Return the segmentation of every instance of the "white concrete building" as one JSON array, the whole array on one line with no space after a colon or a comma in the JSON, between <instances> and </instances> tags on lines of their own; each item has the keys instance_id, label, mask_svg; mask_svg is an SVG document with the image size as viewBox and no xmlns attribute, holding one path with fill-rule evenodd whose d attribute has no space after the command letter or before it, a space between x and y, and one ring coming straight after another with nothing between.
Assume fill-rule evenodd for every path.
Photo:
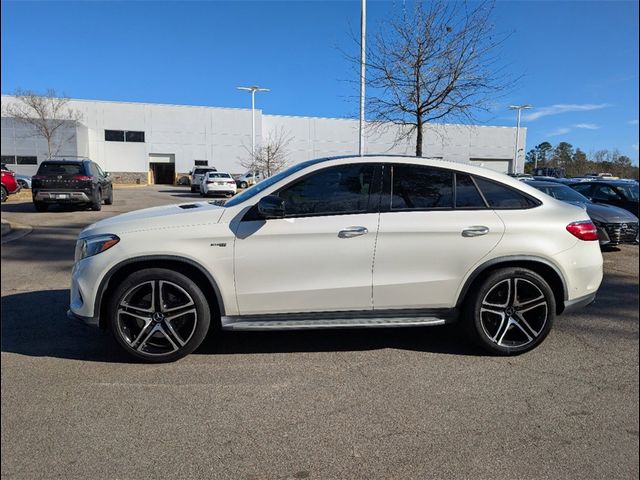
<instances>
[{"instance_id":1,"label":"white concrete building","mask_svg":"<svg viewBox=\"0 0 640 480\"><path fill-rule=\"evenodd\" d=\"M239 161L247 158L251 143L251 110L197 106L189 106L73 99L67 106L80 112L83 119L76 125L69 124L60 134L57 140L61 147L58 153L60 157L88 157L100 164L105 171L110 171L116 182L131 183L171 183L180 175L188 172L196 165L206 165L235 174L245 171ZM445 124L430 124L425 129L423 155L458 162L473 162L498 171L522 171L527 129L521 129L519 142L520 154L518 165L514 166L515 128ZM268 115L256 109L256 144L267 138L271 132L282 131L291 139L287 149L289 164L312 158L358 153L358 120ZM37 165L48 156L47 142L42 138L34 135L32 130L10 118L3 117L1 127L2 163L8 163L13 170L25 174L35 174ZM396 144L397 127L391 126L383 130L368 128L365 153L413 154L415 148L411 139ZM2 104L18 101L13 97L2 95Z\"/></svg>"}]
</instances>

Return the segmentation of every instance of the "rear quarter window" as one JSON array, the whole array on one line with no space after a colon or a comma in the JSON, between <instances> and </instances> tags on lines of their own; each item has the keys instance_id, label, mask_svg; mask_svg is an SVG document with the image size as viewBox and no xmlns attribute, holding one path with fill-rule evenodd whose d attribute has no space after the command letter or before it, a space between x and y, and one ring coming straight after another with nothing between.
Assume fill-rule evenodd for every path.
<instances>
[{"instance_id":1,"label":"rear quarter window","mask_svg":"<svg viewBox=\"0 0 640 480\"><path fill-rule=\"evenodd\" d=\"M538 206L539 202L525 194L505 185L479 177L474 178L483 195L490 207L494 209L526 209Z\"/></svg>"}]
</instances>

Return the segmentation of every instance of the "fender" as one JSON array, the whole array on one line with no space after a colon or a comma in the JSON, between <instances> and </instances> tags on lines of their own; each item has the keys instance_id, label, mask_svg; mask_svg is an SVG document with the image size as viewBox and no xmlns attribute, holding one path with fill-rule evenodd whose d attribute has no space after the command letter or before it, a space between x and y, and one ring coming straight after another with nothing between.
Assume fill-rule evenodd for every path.
<instances>
[{"instance_id":1,"label":"fender","mask_svg":"<svg viewBox=\"0 0 640 480\"><path fill-rule=\"evenodd\" d=\"M121 262L112 267L102 279L100 283L94 304L94 315L99 316L101 311L102 299L111 279L115 273L125 266L136 263L152 261L170 261L182 263L198 269L208 280L215 294L218 304L221 316L225 316L225 309L221 293L217 283L208 270L199 263L191 259L179 256L167 255L146 255L128 259Z\"/></svg>"},{"instance_id":2,"label":"fender","mask_svg":"<svg viewBox=\"0 0 640 480\"><path fill-rule=\"evenodd\" d=\"M562 283L563 293L563 298L566 302L568 299L568 291L565 279L562 273L556 265L550 261L542 257L523 255L516 255L512 256L506 256L494 258L483 263L476 268L467 278L461 290L456 303L456 307L460 309L463 300L468 292L469 288L479 275L491 267L505 263L518 262L524 261L529 262L539 263L551 268L557 275Z\"/></svg>"}]
</instances>

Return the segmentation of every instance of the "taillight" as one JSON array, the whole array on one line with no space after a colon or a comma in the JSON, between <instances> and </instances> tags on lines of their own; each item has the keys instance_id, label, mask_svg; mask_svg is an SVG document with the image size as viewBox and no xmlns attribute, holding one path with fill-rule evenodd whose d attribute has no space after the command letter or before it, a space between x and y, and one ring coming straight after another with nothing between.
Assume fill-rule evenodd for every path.
<instances>
[{"instance_id":1,"label":"taillight","mask_svg":"<svg viewBox=\"0 0 640 480\"><path fill-rule=\"evenodd\" d=\"M90 181L91 179L91 177L83 175L76 175L72 177L74 180L85 181Z\"/></svg>"},{"instance_id":2,"label":"taillight","mask_svg":"<svg viewBox=\"0 0 640 480\"><path fill-rule=\"evenodd\" d=\"M584 241L594 241L598 240L598 234L596 226L590 221L580 221L578 222L574 222L568 225L567 225L566 229L573 235L577 238Z\"/></svg>"}]
</instances>

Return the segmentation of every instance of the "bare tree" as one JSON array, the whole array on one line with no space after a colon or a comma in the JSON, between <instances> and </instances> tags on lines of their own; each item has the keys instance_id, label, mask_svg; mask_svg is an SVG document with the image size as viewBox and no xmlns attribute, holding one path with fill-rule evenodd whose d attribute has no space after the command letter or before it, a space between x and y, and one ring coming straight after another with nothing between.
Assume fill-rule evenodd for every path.
<instances>
[{"instance_id":1,"label":"bare tree","mask_svg":"<svg viewBox=\"0 0 640 480\"><path fill-rule=\"evenodd\" d=\"M415 133L417 157L423 155L423 131L426 123L451 118L473 121L475 112L488 109L490 100L503 89L507 79L498 63L497 50L506 37L496 35L489 18L494 6L491 0L471 4L441 0L433 0L424 6L421 2L392 19L375 35L367 54L368 120L379 127L393 124L401 127L395 143L408 139Z\"/></svg>"},{"instance_id":2,"label":"bare tree","mask_svg":"<svg viewBox=\"0 0 640 480\"><path fill-rule=\"evenodd\" d=\"M31 91L18 89L13 94L17 101L2 106L2 115L13 119L33 129L33 136L43 137L47 141L48 153L48 158L54 157L66 143L72 140L75 135L75 124L83 119L81 113L68 107L69 98L62 96L58 96L54 90L50 89L43 95ZM73 133L64 137L64 125L73 124Z\"/></svg>"},{"instance_id":3,"label":"bare tree","mask_svg":"<svg viewBox=\"0 0 640 480\"><path fill-rule=\"evenodd\" d=\"M270 132L265 142L256 149L255 154L252 153L250 148L244 147L249 154L249 158L240 161L241 165L251 171L255 171L260 172L268 178L283 169L287 165L288 147L291 139L283 128Z\"/></svg>"}]
</instances>

